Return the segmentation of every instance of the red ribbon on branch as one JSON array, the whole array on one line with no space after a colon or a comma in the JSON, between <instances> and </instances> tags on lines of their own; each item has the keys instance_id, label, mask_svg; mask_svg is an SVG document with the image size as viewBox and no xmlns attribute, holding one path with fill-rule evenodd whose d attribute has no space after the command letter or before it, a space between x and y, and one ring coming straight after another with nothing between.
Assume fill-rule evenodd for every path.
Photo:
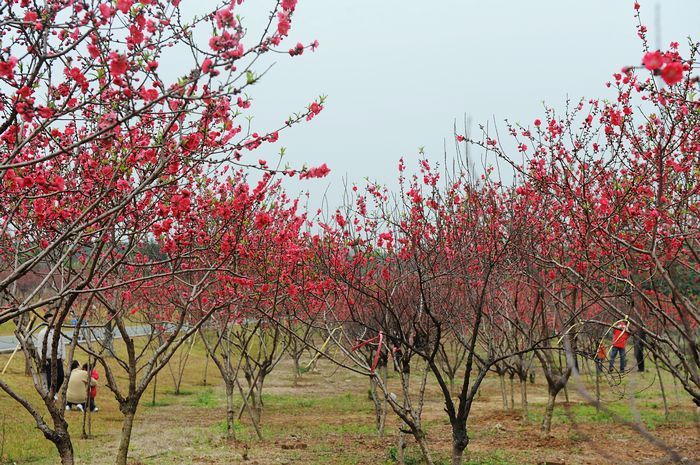
<instances>
[{"instance_id":1,"label":"red ribbon on branch","mask_svg":"<svg viewBox=\"0 0 700 465\"><path fill-rule=\"evenodd\" d=\"M371 368L371 373L374 373L376 368L378 364L379 359L384 336L381 330L378 335L370 339L365 340L355 346L351 349L353 352L365 346L374 342L374 341L378 341L377 345L377 349L375 354Z\"/></svg>"}]
</instances>

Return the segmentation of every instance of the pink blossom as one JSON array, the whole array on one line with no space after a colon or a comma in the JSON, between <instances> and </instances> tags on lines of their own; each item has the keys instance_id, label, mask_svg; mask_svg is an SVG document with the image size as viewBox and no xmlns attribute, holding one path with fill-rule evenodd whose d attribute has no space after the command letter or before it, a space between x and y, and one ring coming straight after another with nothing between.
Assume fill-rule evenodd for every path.
<instances>
[{"instance_id":1,"label":"pink blossom","mask_svg":"<svg viewBox=\"0 0 700 465\"><path fill-rule=\"evenodd\" d=\"M283 9L290 11L294 10L296 6L297 2L297 0L282 0L282 1L281 5Z\"/></svg>"},{"instance_id":2,"label":"pink blossom","mask_svg":"<svg viewBox=\"0 0 700 465\"><path fill-rule=\"evenodd\" d=\"M642 62L647 69L651 70L655 70L659 68L663 65L665 60L663 54L659 51L652 52L647 52L644 56Z\"/></svg>"},{"instance_id":3,"label":"pink blossom","mask_svg":"<svg viewBox=\"0 0 700 465\"><path fill-rule=\"evenodd\" d=\"M211 58L207 58L203 61L201 69L203 73L208 74L210 71L213 63Z\"/></svg>"},{"instance_id":4,"label":"pink blossom","mask_svg":"<svg viewBox=\"0 0 700 465\"><path fill-rule=\"evenodd\" d=\"M256 229L262 229L269 224L272 223L272 217L266 212L259 212L256 216L255 218L254 225Z\"/></svg>"},{"instance_id":5,"label":"pink blossom","mask_svg":"<svg viewBox=\"0 0 700 465\"><path fill-rule=\"evenodd\" d=\"M118 9L123 13L128 13L132 6L133 2L132 0L117 0L117 9Z\"/></svg>"},{"instance_id":6,"label":"pink blossom","mask_svg":"<svg viewBox=\"0 0 700 465\"><path fill-rule=\"evenodd\" d=\"M89 44L87 47L89 53L92 58L96 58L98 57L100 53L98 48L94 45L93 44Z\"/></svg>"},{"instance_id":7,"label":"pink blossom","mask_svg":"<svg viewBox=\"0 0 700 465\"><path fill-rule=\"evenodd\" d=\"M301 179L320 178L325 177L329 172L330 174L330 170L325 163L324 163L318 167L314 167L300 173L299 178Z\"/></svg>"},{"instance_id":8,"label":"pink blossom","mask_svg":"<svg viewBox=\"0 0 700 465\"><path fill-rule=\"evenodd\" d=\"M683 79L683 64L678 62L673 62L666 65L661 71L661 76L664 81L669 85L673 85L679 82Z\"/></svg>"},{"instance_id":9,"label":"pink blossom","mask_svg":"<svg viewBox=\"0 0 700 465\"><path fill-rule=\"evenodd\" d=\"M23 19L26 22L30 22L32 23L37 21L38 17L37 13L34 11L27 11Z\"/></svg>"},{"instance_id":10,"label":"pink blossom","mask_svg":"<svg viewBox=\"0 0 700 465\"><path fill-rule=\"evenodd\" d=\"M128 68L128 64L125 56L112 51L110 54L110 71L113 75L118 76L124 74Z\"/></svg>"},{"instance_id":11,"label":"pink blossom","mask_svg":"<svg viewBox=\"0 0 700 465\"><path fill-rule=\"evenodd\" d=\"M112 16L113 12L113 11L111 7L108 3L102 3L104 4L100 4L99 8L100 12L105 20Z\"/></svg>"},{"instance_id":12,"label":"pink blossom","mask_svg":"<svg viewBox=\"0 0 700 465\"><path fill-rule=\"evenodd\" d=\"M278 32L281 36L285 36L288 35L289 30L291 26L290 24L288 15L283 13L278 13Z\"/></svg>"},{"instance_id":13,"label":"pink blossom","mask_svg":"<svg viewBox=\"0 0 700 465\"><path fill-rule=\"evenodd\" d=\"M14 79L14 69L18 62L18 58L13 56L9 58L9 60L4 62L0 62L0 77L8 79Z\"/></svg>"}]
</instances>

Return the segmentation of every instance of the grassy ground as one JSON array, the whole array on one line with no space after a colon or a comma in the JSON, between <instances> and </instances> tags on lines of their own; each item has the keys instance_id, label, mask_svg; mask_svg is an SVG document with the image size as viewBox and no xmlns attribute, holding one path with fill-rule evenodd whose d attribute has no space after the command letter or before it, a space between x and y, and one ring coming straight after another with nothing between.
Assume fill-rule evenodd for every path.
<instances>
[{"instance_id":1,"label":"grassy ground","mask_svg":"<svg viewBox=\"0 0 700 465\"><path fill-rule=\"evenodd\" d=\"M375 433L372 402L367 399L367 379L322 362L317 372L305 374L295 387L293 381L291 361L285 360L270 376L265 388L263 422L264 441L259 441L245 414L236 426L237 441L226 441L223 390L214 365L209 363L207 385L203 385L205 358L200 346L196 346L191 355L180 395L174 395L172 378L167 370L161 372L157 382L156 401L152 406L150 390L142 401L134 431L130 456L133 465L246 463L252 465L290 464L394 464L398 426L394 416L390 415L386 437L378 438ZM612 415L585 404L571 388L569 404L560 394L555 412L552 438L541 438L538 431L546 395L543 376L538 376L535 385L529 385L529 420L523 422L516 399L516 411L503 410L497 377L487 377L470 418L470 444L466 464L534 464L547 461L570 464L601 464L642 463L663 457L665 453L628 428L616 422ZM653 373L632 374L619 386L604 385L603 398L612 411L629 420L638 415L651 434L678 449L682 455L700 460L700 428L693 418L694 410L688 397L678 389L677 393L671 378L664 379L671 405L671 416L666 421L659 389ZM0 435L1 463L57 464L57 455L51 444L43 438L26 412L3 393L0 397ZM122 420L117 405L103 385L98 392L99 412L92 417L92 439L80 439L82 416L77 412L67 412L79 464L113 464ZM434 381L429 387L424 418L429 443L437 463L447 464L450 448L450 431ZM23 359L16 358L4 378L26 395L35 398L28 379L23 376ZM417 449L409 445L407 464L419 463ZM3 367L8 356L0 356L0 363ZM396 386L396 377L389 380Z\"/></svg>"},{"instance_id":2,"label":"grassy ground","mask_svg":"<svg viewBox=\"0 0 700 465\"><path fill-rule=\"evenodd\" d=\"M14 335L14 333L16 326L12 321L1 324L0 325L0 336L7 336Z\"/></svg>"}]
</instances>

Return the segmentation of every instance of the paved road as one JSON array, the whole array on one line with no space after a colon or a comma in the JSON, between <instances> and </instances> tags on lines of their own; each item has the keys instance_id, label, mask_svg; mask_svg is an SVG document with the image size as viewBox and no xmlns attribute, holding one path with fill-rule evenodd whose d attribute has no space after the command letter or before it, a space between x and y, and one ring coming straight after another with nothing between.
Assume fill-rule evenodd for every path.
<instances>
[{"instance_id":1,"label":"paved road","mask_svg":"<svg viewBox=\"0 0 700 465\"><path fill-rule=\"evenodd\" d=\"M11 336L0 336L0 353L9 353L15 350L18 344L17 338L13 335ZM134 326L130 327L127 327L127 333L131 336L142 336L147 335L150 331L150 326ZM92 334L92 338L97 339L102 339L104 332L104 328L90 328L89 330ZM72 337L73 330L64 330L63 333L68 337ZM121 338L121 335L118 330L114 330L114 338ZM84 332L88 332L88 329L83 329Z\"/></svg>"}]
</instances>

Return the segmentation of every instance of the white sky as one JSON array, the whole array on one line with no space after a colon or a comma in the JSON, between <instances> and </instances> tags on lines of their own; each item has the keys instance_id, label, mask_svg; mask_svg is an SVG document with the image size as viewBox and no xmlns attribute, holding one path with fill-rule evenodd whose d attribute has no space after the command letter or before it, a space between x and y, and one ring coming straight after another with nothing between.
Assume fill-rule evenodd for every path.
<instances>
[{"instance_id":1,"label":"white sky","mask_svg":"<svg viewBox=\"0 0 700 465\"><path fill-rule=\"evenodd\" d=\"M429 159L442 160L444 140L452 148L452 127L455 119L461 124L465 114L472 117L474 127L489 120L509 120L526 124L542 116L542 101L560 109L567 98L612 96L604 83L623 66L639 64L642 56L631 0L556 0L508 1L438 0L299 0L286 49L299 41L306 44L318 38L321 47L314 53L307 51L300 57L276 56L273 70L253 90L256 129L273 128L294 111L304 107L320 94L328 95L326 107L319 117L282 135L278 144L286 147L290 164L328 164L332 171L327 179L286 184L289 191L310 190L314 208L327 188L330 206L342 203L343 177L361 184L366 176L392 186L397 174L397 160L403 155L412 169L420 146L424 146ZM649 29L652 47L657 39L654 15L655 3L660 5L662 48L677 40L687 50L687 36L700 37L700 0L669 0L653 2L641 0L643 20ZM268 146L267 152L253 155L272 162L274 146ZM267 1L249 0L247 8L270 7Z\"/></svg>"}]
</instances>

